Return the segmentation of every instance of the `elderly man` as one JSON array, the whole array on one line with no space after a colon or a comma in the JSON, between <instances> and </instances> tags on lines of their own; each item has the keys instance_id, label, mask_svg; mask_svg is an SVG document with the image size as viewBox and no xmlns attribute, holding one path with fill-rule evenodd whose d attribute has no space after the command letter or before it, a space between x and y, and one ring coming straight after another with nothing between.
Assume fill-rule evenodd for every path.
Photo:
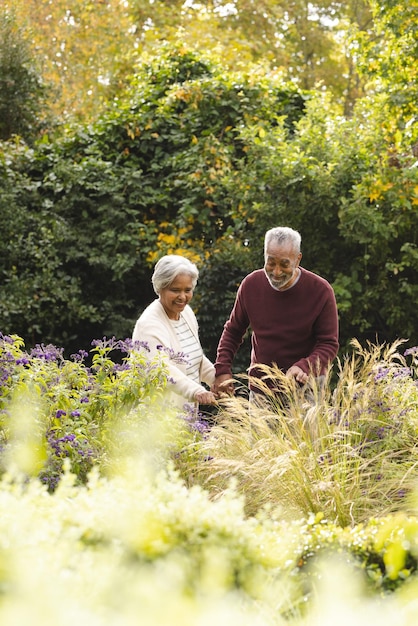
<instances>
[{"instance_id":1,"label":"elderly man","mask_svg":"<svg viewBox=\"0 0 418 626\"><path fill-rule=\"evenodd\" d=\"M310 374L318 377L325 374L338 351L338 318L335 296L331 285L323 278L301 267L301 235L289 227L276 227L266 232L264 249L265 261L264 268L255 270L244 278L238 290L231 314L225 325L219 342L215 366L216 376L212 390L218 394L222 391L233 393L233 387L231 383L233 360L246 332L250 327L252 348L249 372L250 378L261 378L264 373L257 368L258 363L269 367L275 364L289 377L293 377L300 384L306 383ZM250 383L250 387L257 392L257 386Z\"/></svg>"}]
</instances>

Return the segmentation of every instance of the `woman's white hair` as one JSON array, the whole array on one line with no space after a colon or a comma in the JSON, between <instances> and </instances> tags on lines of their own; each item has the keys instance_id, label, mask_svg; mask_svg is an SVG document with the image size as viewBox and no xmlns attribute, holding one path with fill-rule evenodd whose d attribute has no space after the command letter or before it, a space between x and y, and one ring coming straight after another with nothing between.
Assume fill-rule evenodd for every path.
<instances>
[{"instance_id":1,"label":"woman's white hair","mask_svg":"<svg viewBox=\"0 0 418 626\"><path fill-rule=\"evenodd\" d=\"M264 242L264 251L266 252L268 245L273 242L279 245L287 244L290 243L297 254L301 249L301 236L299 232L288 227L274 227L266 232Z\"/></svg>"},{"instance_id":2,"label":"woman's white hair","mask_svg":"<svg viewBox=\"0 0 418 626\"><path fill-rule=\"evenodd\" d=\"M195 264L182 256L172 254L174 255L165 255L155 264L152 280L153 287L156 294L159 295L161 290L169 286L177 276L185 274L191 277L193 290L196 286L199 274L198 270Z\"/></svg>"}]
</instances>

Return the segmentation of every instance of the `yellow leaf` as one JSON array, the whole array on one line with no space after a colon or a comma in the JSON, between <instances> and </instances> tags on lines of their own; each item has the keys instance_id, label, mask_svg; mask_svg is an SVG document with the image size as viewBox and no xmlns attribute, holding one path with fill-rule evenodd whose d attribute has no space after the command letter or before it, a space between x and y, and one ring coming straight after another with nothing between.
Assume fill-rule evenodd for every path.
<instances>
[{"instance_id":1,"label":"yellow leaf","mask_svg":"<svg viewBox=\"0 0 418 626\"><path fill-rule=\"evenodd\" d=\"M134 138L135 140L135 133L132 129L128 127L127 130L128 137L133 140Z\"/></svg>"}]
</instances>

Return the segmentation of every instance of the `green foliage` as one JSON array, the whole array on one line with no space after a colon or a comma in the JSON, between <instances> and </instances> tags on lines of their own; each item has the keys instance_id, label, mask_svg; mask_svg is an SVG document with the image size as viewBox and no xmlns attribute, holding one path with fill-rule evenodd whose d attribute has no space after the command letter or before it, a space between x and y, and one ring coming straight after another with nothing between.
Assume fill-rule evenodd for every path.
<instances>
[{"instance_id":1,"label":"green foliage","mask_svg":"<svg viewBox=\"0 0 418 626\"><path fill-rule=\"evenodd\" d=\"M0 167L2 171L2 193L0 197L0 205L4 221L0 252L2 283L2 297L0 301L0 314L3 331L11 330L25 337L28 344L33 345L39 341L51 342L58 337L62 337L62 343L70 347L75 325L90 323L98 318L93 303L89 302L82 293L81 278L69 270L65 263L65 256L71 242L68 224L53 211L53 201L47 197L37 176L31 176L31 170L36 160L36 153L19 142L13 143L3 144L0 154Z\"/></svg>"},{"instance_id":2,"label":"green foliage","mask_svg":"<svg viewBox=\"0 0 418 626\"><path fill-rule=\"evenodd\" d=\"M400 0L373 0L370 2L375 26L372 32L359 34L358 39L360 45L359 70L365 74L372 83L368 86L384 94L390 114L386 122L389 125L397 122L402 129L406 121L415 122L416 106L418 95L418 78L415 60L418 54L417 34L418 30L417 4L416 0L412 0L406 4Z\"/></svg>"},{"instance_id":3,"label":"green foliage","mask_svg":"<svg viewBox=\"0 0 418 626\"><path fill-rule=\"evenodd\" d=\"M20 147L4 146L4 202L10 221L6 228L14 232L11 241L4 242L3 269L7 289L2 305L4 313L3 332L18 333L32 343L43 341L64 345L68 351L82 345L87 346L93 337L103 335L129 336L139 311L153 298L150 277L152 264L165 252L186 253L201 264L208 249L234 220L236 202L228 196L223 182L243 154L243 144L235 139L239 128L251 123L276 124L284 110L289 120L298 119L303 113L305 98L295 90L264 78L231 74L224 76L220 67L186 50L168 48L161 57L139 70L130 90L93 125L73 128L67 135L53 141L46 136L31 153ZM16 235L12 223L15 213L22 216ZM46 262L40 263L40 253Z\"/></svg>"},{"instance_id":4,"label":"green foliage","mask_svg":"<svg viewBox=\"0 0 418 626\"><path fill-rule=\"evenodd\" d=\"M351 121L344 119L327 100L316 96L306 102L306 113L296 125L291 139L280 124L264 134L257 125L243 129L241 139L246 146L246 154L228 179L229 195L241 199L236 214L235 230L237 238L248 240L254 268L261 265L264 232L273 225L287 224L302 233L303 266L323 276L333 284L339 309L342 349L347 350L353 336L362 339L393 341L400 336L409 339L412 345L417 342L413 308L417 269L413 252L416 246L418 173L409 143L411 137L399 135L395 154L382 129L380 114L370 123L371 105L360 107Z\"/></svg>"},{"instance_id":5,"label":"green foliage","mask_svg":"<svg viewBox=\"0 0 418 626\"><path fill-rule=\"evenodd\" d=\"M312 516L304 528L303 552L298 563L300 574L310 588L313 580L320 574L318 566L318 557L341 551L352 565L365 573L367 584L370 591L377 591L382 594L395 591L416 576L418 564L417 521L414 516L409 517L402 513L398 513L391 516L370 519L367 523L345 528L334 526L325 520L322 515Z\"/></svg>"},{"instance_id":6,"label":"green foliage","mask_svg":"<svg viewBox=\"0 0 418 626\"><path fill-rule=\"evenodd\" d=\"M2 337L0 354L2 459L0 540L2 596L0 615L3 624L16 623L30 605L32 623L45 625L45 609L54 624L67 602L79 614L100 615L102 624L113 624L116 609L120 623L172 624L174 615L193 622L210 611L241 624L306 624L312 615L328 617L336 601L338 616L343 606L364 608L365 599L378 598L379 611L416 599L418 547L417 494L413 476L416 465L417 349L407 351L412 361L409 368L395 346L356 347L361 358L348 360L331 400L324 389L316 391L315 404L299 401L298 392L284 404L276 403L276 411L234 413L234 402L224 405L229 418L200 438L192 435L183 420L175 419L159 403L166 381L164 368L128 343L105 339L94 342L89 368L83 350L67 361L55 346L38 346L28 354L20 337ZM242 455L229 461L216 456L221 447L231 451L240 437ZM182 466L189 488L173 468L173 459ZM113 357L118 350L127 355L117 367ZM410 499L399 496L399 488L410 489ZM91 577L92 567L101 571L101 577ZM195 483L205 475L204 487Z\"/></svg>"},{"instance_id":7,"label":"green foliage","mask_svg":"<svg viewBox=\"0 0 418 626\"><path fill-rule=\"evenodd\" d=\"M231 232L208 249L206 258L200 272L199 283L195 293L193 302L199 321L201 342L206 355L214 361L216 357L216 349L224 324L228 317L234 303L235 295L241 281L245 275L254 269L252 255L245 239L239 239ZM250 358L250 339L247 335L234 363L234 371L239 372L245 371L248 366Z\"/></svg>"},{"instance_id":8,"label":"green foliage","mask_svg":"<svg viewBox=\"0 0 418 626\"><path fill-rule=\"evenodd\" d=\"M340 305L350 311L350 332L356 336L356 329L373 340L378 336L382 339L393 341L399 336L410 340L412 346L417 342L416 328L413 319L413 314L417 268L415 255L418 208L418 171L414 154L414 131L390 133L384 131L386 110L376 111L374 124L366 123L365 116L369 116L370 110L367 106L357 112L357 120L364 130L362 141L363 150L369 155L364 162L366 167L357 182L353 181L351 193L343 198L339 210L339 231L351 253L346 259L347 263L339 263L339 272L335 279L336 291L340 291ZM344 293L351 275L349 293Z\"/></svg>"},{"instance_id":9,"label":"green foliage","mask_svg":"<svg viewBox=\"0 0 418 626\"><path fill-rule=\"evenodd\" d=\"M326 277L334 286L339 306L342 350L349 349L351 339L393 341L400 336L417 343L414 306L416 286L416 231L418 171L414 154L416 133L412 124L394 133L385 123L386 108L379 109L380 101L363 100L347 121L326 97L301 92L271 75L226 71L214 60L178 45L162 47L160 57L143 62L131 84L93 125L69 127L60 139L46 136L31 150L15 142L3 143L0 164L2 171L0 203L5 221L0 257L4 294L0 301L3 332L18 333L30 343L51 342L70 350L89 345L92 338L103 335L129 337L138 314L154 297L150 280L153 263L164 253L183 253L197 263L202 272L195 301L205 349L212 357L239 283L246 272L261 265L264 231L274 225L287 224L302 232L304 266ZM235 366L242 371L246 368L247 352L242 351ZM225 268L232 274L225 280Z\"/></svg>"}]
</instances>

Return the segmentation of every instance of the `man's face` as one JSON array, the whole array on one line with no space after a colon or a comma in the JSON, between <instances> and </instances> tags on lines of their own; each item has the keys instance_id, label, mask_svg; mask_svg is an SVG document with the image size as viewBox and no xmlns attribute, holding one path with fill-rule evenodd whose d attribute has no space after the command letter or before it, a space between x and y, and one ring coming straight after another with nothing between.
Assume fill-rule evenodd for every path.
<instances>
[{"instance_id":1,"label":"man's face","mask_svg":"<svg viewBox=\"0 0 418 626\"><path fill-rule=\"evenodd\" d=\"M287 244L277 244L271 241L267 247L265 253L265 262L264 269L268 279L273 288L280 290L289 288L294 282L298 275L297 269L302 258L302 254L295 251L291 245Z\"/></svg>"}]
</instances>

